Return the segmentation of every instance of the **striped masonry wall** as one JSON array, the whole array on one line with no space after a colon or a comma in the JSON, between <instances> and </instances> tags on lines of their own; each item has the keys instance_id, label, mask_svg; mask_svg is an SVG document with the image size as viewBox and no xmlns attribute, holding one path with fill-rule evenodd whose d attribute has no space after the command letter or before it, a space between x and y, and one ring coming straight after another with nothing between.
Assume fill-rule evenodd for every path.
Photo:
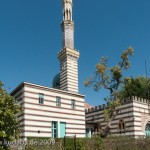
<instances>
[{"instance_id":1,"label":"striped masonry wall","mask_svg":"<svg viewBox=\"0 0 150 150\"><path fill-rule=\"evenodd\" d=\"M85 137L85 114L84 101L84 97L83 95L75 94L70 93L59 90L33 84L27 83L23 83L22 87L16 91L15 92L15 96L20 94L16 94L18 93L22 94L16 99L18 100L22 97L20 101L23 106L24 110L21 114L18 115L20 123L20 127L22 131L21 136L25 138L30 137L50 137L52 136L51 132L51 127L52 121L54 121L58 122L58 138L60 135L60 130L59 132L60 122L65 122L66 124L66 136L72 136L76 135L78 137ZM39 104L39 93L43 93L44 95L44 104ZM56 106L56 96L61 97L61 107ZM71 100L74 99L76 104L75 109L71 109Z\"/></svg>"},{"instance_id":2,"label":"striped masonry wall","mask_svg":"<svg viewBox=\"0 0 150 150\"><path fill-rule=\"evenodd\" d=\"M148 121L150 121L150 116L148 112L148 101L146 100L135 97L134 97L125 102L120 106L117 109L120 111L112 122L111 127L111 134L114 135L130 135L136 137L145 135L145 127ZM103 130L104 129L106 125L106 123L104 120L104 112L103 114L104 109L108 106L102 105L103 106L98 106L88 109L86 109L86 126L87 128L91 128L91 126L94 130L94 124L99 123L100 123L101 126ZM119 121L122 119L125 123L125 131L124 133L120 133L120 131L118 127L119 123Z\"/></svg>"},{"instance_id":3,"label":"striped masonry wall","mask_svg":"<svg viewBox=\"0 0 150 150\"><path fill-rule=\"evenodd\" d=\"M60 89L66 91L68 91L74 93L78 93L78 62L79 52L75 51L77 50L68 49L70 48L65 48L59 52L58 57L60 61Z\"/></svg>"}]
</instances>

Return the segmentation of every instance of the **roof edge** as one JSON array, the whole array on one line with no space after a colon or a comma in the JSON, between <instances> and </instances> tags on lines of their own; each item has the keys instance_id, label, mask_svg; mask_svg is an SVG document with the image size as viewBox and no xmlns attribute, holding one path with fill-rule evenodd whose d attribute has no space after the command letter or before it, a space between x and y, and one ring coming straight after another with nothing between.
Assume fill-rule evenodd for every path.
<instances>
[{"instance_id":1,"label":"roof edge","mask_svg":"<svg viewBox=\"0 0 150 150\"><path fill-rule=\"evenodd\" d=\"M52 88L45 86L41 85L28 82L23 82L21 83L10 93L11 95L17 91L17 90L25 85L29 85L43 88L51 90L58 92L67 93L68 94L75 95L81 97L85 97L85 95L80 94L76 93L68 92L70 91L65 91L58 89Z\"/></svg>"}]
</instances>

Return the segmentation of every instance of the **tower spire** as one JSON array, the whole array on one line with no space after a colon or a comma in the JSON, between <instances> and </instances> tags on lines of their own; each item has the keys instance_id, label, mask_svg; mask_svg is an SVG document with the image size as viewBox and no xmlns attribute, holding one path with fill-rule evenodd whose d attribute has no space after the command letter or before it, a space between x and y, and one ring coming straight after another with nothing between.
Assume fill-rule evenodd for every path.
<instances>
[{"instance_id":1,"label":"tower spire","mask_svg":"<svg viewBox=\"0 0 150 150\"><path fill-rule=\"evenodd\" d=\"M74 23L72 20L72 0L62 0L63 6L63 22L61 23L62 31L62 49L58 54L58 58L60 61L60 89L62 90L69 91L74 93L78 93L78 64L79 52L74 49Z\"/></svg>"}]
</instances>

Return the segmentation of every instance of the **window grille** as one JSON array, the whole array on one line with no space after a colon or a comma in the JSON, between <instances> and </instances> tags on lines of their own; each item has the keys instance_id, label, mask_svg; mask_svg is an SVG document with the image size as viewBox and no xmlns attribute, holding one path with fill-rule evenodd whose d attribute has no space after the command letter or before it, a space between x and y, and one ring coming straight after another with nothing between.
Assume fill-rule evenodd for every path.
<instances>
[{"instance_id":1,"label":"window grille","mask_svg":"<svg viewBox=\"0 0 150 150\"><path fill-rule=\"evenodd\" d=\"M42 104L44 103L44 94L40 93L39 94L39 103Z\"/></svg>"},{"instance_id":2,"label":"window grille","mask_svg":"<svg viewBox=\"0 0 150 150\"><path fill-rule=\"evenodd\" d=\"M56 97L56 106L60 107L61 105L61 97Z\"/></svg>"}]
</instances>

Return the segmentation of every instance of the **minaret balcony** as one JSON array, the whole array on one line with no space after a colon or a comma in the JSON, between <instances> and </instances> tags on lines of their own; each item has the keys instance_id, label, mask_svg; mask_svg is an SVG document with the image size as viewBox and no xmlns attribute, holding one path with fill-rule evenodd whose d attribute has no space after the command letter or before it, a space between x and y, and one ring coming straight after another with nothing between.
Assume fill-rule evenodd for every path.
<instances>
[{"instance_id":1,"label":"minaret balcony","mask_svg":"<svg viewBox=\"0 0 150 150\"><path fill-rule=\"evenodd\" d=\"M63 48L58 54L58 57L61 61L63 59L68 55L69 55L76 58L79 58L80 54L79 51L72 49L71 49L67 47Z\"/></svg>"}]
</instances>

